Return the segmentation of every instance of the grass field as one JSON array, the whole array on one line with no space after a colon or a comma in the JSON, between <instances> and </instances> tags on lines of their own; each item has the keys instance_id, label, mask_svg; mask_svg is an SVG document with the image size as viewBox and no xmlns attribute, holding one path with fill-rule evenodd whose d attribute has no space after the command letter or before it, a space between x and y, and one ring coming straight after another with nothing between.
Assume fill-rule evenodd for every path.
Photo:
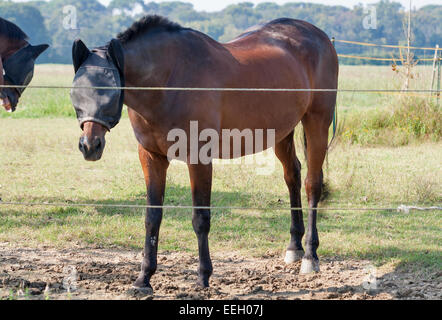
<instances>
[{"instance_id":1,"label":"grass field","mask_svg":"<svg viewBox=\"0 0 442 320\"><path fill-rule=\"evenodd\" d=\"M80 131L70 103L68 91L38 90L27 90L16 113L12 115L0 112L0 196L3 201L46 202L82 202L144 204L146 191L137 154L137 146L127 116L107 137L107 144L103 159L96 163L85 162L77 148ZM442 172L441 168L442 142L426 141L395 148L354 145L343 143L338 144L329 155L329 167L326 174L331 193L321 207L396 207L402 204L433 205L442 203ZM337 256L369 259L378 264L390 263L409 268L424 267L428 270L442 270L442 220L440 211L411 212L373 211L329 211L320 212L318 223L320 239L319 255L324 256ZM141 248L144 240L144 211L136 209L30 207L0 206L0 241L30 246L45 244L62 248L73 244ZM210 238L212 251L239 251L257 256L269 251L282 253L289 240L289 212L278 210L262 212L254 210L214 210ZM253 165L215 165L212 205L243 207L288 207L289 202L280 164L275 160L276 170L269 176L257 176ZM191 213L187 210L167 209L160 234L160 250L195 251L197 245L191 222ZM399 81L393 83L387 67L342 67L341 88L397 88ZM168 173L165 205L191 205L187 167L174 162ZM33 84L69 85L72 77L71 66L38 66ZM359 112L384 106L386 96L355 95L349 97L341 96L339 102L342 112Z\"/></svg>"},{"instance_id":2,"label":"grass field","mask_svg":"<svg viewBox=\"0 0 442 320\"><path fill-rule=\"evenodd\" d=\"M48 202L83 202L144 204L146 192L136 152L137 148L128 120L124 120L109 136L103 160L96 163L85 162L77 148L77 140L80 133L75 119L4 119L0 121L2 129L0 136L0 195L3 201ZM328 207L396 207L401 204L416 204L425 205L441 202L441 144L424 144L393 149L338 146L330 155L327 174L332 196L321 206ZM318 226L321 239L320 254L369 258L378 263L392 261L404 264L421 265L431 268L442 268L441 260L441 213L437 211L404 213L391 212L328 211L320 213ZM40 244L68 246L71 242L141 248L144 235L144 210L126 209L27 207L0 206L0 242L25 243L30 246ZM212 250L237 250L259 255L269 250L282 252L289 239L289 213L285 211L260 212L252 210L215 210L213 214L213 225L210 237ZM280 163L276 162L275 172L269 176L257 176L253 166L241 165L215 165L212 205L241 207L290 206ZM196 250L196 243L191 224L191 212L167 209L161 231L160 250ZM169 170L165 204L174 205L191 205L187 168L175 162Z\"/></svg>"}]
</instances>

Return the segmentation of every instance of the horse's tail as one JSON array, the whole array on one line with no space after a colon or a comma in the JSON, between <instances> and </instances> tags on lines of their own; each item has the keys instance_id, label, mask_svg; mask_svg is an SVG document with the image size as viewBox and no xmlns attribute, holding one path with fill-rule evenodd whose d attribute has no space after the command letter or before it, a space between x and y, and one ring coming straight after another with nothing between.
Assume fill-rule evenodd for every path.
<instances>
[{"instance_id":1,"label":"horse's tail","mask_svg":"<svg viewBox=\"0 0 442 320\"><path fill-rule=\"evenodd\" d=\"M307 153L307 140L305 132L305 130L303 127L303 146L304 156L307 163L308 154Z\"/></svg>"},{"instance_id":2,"label":"horse's tail","mask_svg":"<svg viewBox=\"0 0 442 320\"><path fill-rule=\"evenodd\" d=\"M324 201L325 200L329 197L330 193L329 182L328 184L327 177L325 180L324 177L323 171L321 168L321 181L322 185L321 192L321 197L320 201ZM304 128L303 131L303 149L306 162L307 162L308 155L307 150L307 140ZM329 165L328 156L329 148L327 148L326 155L326 171L330 170L329 169Z\"/></svg>"}]
</instances>

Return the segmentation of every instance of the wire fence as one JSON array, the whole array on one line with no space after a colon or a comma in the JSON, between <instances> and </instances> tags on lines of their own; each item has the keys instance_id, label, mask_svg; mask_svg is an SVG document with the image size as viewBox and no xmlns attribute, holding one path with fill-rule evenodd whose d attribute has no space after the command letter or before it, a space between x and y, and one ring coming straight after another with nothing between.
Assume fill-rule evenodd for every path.
<instances>
[{"instance_id":1,"label":"wire fence","mask_svg":"<svg viewBox=\"0 0 442 320\"><path fill-rule=\"evenodd\" d=\"M98 90L118 90L141 91L193 91L206 92L208 91L219 92L285 92L289 93L300 92L372 93L377 94L434 94L440 96L441 89L408 89L404 90L392 89L369 89L305 88L225 88L169 87L125 87L93 86L76 87L70 86L60 86L38 85L31 86L9 85L0 85L0 88L55 89L77 90L81 89ZM152 209L202 210L246 210L267 211L300 210L309 210L313 208L291 207L246 207L224 206L205 206L161 205L117 204L89 203L55 203L43 202L39 203L29 202L6 202L0 200L0 206L40 206L63 207L90 207L113 208ZM397 207L388 206L378 207L319 207L314 209L320 211L369 211L402 212L408 213L411 211L442 211L442 206L438 204L438 206L422 207L415 205L401 205ZM332 39L333 41L343 43L374 47L395 48L404 49L442 51L442 48L411 47L396 45L375 44L362 42ZM338 54L338 57L382 61L395 61L398 59L390 58L382 58L358 56L352 55ZM432 61L435 59L417 59L421 61Z\"/></svg>"},{"instance_id":2,"label":"wire fence","mask_svg":"<svg viewBox=\"0 0 442 320\"><path fill-rule=\"evenodd\" d=\"M410 46L410 47L402 45L396 45L380 44L376 44L364 42L353 41L345 40L334 39L331 41L343 43L352 44L363 46L378 47L391 48L406 49L419 50L438 51L442 51L442 48L421 47L414 47Z\"/></svg>"},{"instance_id":3,"label":"wire fence","mask_svg":"<svg viewBox=\"0 0 442 320\"><path fill-rule=\"evenodd\" d=\"M38 85L34 86L12 85L0 85L0 88L12 88L45 89L62 89L87 90L85 89L94 90L117 90L140 91L197 91L240 92L320 92L365 93L419 93L440 94L441 90L439 89L363 89L339 89L329 88L331 89L321 88L214 88L206 87L208 88L200 87L135 87L101 86L80 86L76 87L72 86L52 86Z\"/></svg>"},{"instance_id":4,"label":"wire fence","mask_svg":"<svg viewBox=\"0 0 442 320\"><path fill-rule=\"evenodd\" d=\"M187 88L183 87L178 88L164 87L84 87L58 86L26 86L0 85L0 88L14 88L45 89L84 89L107 90L134 90L157 91L226 91L235 92L239 91L248 92L345 92L378 93L392 93L396 92L405 93L435 93L440 94L440 90L397 90L369 89L365 90L351 89L312 89L268 88ZM427 47L410 47L402 45L378 44L357 41L343 40L333 38L330 40L334 43L341 43L372 47L378 47L394 49L405 49L431 51L435 52L435 58L418 58L417 61L440 61L441 59L438 54L442 49L437 46L435 48ZM338 57L344 58L364 60L391 62L401 61L401 58L393 58L361 56L348 54L338 54Z\"/></svg>"},{"instance_id":5,"label":"wire fence","mask_svg":"<svg viewBox=\"0 0 442 320\"><path fill-rule=\"evenodd\" d=\"M92 203L61 203L39 202L6 202L0 201L0 206L15 206L32 207L36 206L59 207L90 207L109 208L144 209L165 209L188 210L239 210L244 211L248 210L263 211L279 211L302 210L304 211L314 209L320 211L378 211L397 212L424 211L442 211L442 206L440 205L426 207L422 207L415 205L401 205L397 207L334 207L319 207L315 208L301 207L279 207L275 206L259 207L218 206L197 206L175 205L150 205L128 204L114 204Z\"/></svg>"},{"instance_id":6,"label":"wire fence","mask_svg":"<svg viewBox=\"0 0 442 320\"><path fill-rule=\"evenodd\" d=\"M331 41L334 43L341 43L353 45L369 47L374 48L378 47L382 48L397 49L401 52L402 49L413 50L420 50L424 51L424 58L414 58L415 62L431 62L440 61L439 53L442 49L437 46L433 48L429 47L416 47L400 45L378 44L363 42L356 41L342 40L332 38ZM397 61L406 62L402 56L400 57L393 57L393 53L391 58L381 57L376 57L362 56L351 54L338 54L338 57L343 58L362 60L375 61L379 61L396 63ZM425 58L425 51L431 51L436 55L432 58Z\"/></svg>"},{"instance_id":7,"label":"wire fence","mask_svg":"<svg viewBox=\"0 0 442 320\"><path fill-rule=\"evenodd\" d=\"M381 44L377 44L364 42L347 40L343 40L332 38L331 41L342 43L358 45L362 46L377 47L391 48L400 49L408 49L408 46L404 45L397 45ZM414 47L410 46L411 51L412 50L420 50L429 51L433 50L434 52L435 48L429 47ZM70 45L52 45L48 48L52 49L63 48L67 48L71 49L73 47ZM98 47L101 45L91 45L91 47ZM441 51L442 51L442 47L435 50Z\"/></svg>"},{"instance_id":8,"label":"wire fence","mask_svg":"<svg viewBox=\"0 0 442 320\"><path fill-rule=\"evenodd\" d=\"M338 57L365 60L382 61L386 61L395 62L399 60L399 61L402 59L398 58L385 58L371 57L359 56L342 54L338 54ZM425 58L420 58L416 60L419 61L432 61L435 59Z\"/></svg>"}]
</instances>

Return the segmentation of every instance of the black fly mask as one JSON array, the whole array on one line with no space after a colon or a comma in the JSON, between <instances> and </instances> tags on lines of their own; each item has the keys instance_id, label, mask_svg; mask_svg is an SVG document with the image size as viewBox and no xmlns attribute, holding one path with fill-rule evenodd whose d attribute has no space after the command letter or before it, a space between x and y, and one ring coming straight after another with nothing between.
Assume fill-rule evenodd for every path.
<instances>
[{"instance_id":1,"label":"black fly mask","mask_svg":"<svg viewBox=\"0 0 442 320\"><path fill-rule=\"evenodd\" d=\"M36 46L28 45L19 50L6 60L4 61L3 65L4 73L3 77L6 82L11 85L24 86L19 88L5 89L0 92L0 97L7 97L13 107L13 112L20 97L25 89L25 85L27 87L33 78L35 62L38 56L46 50L49 46L45 44ZM17 94L13 96L12 91L13 89Z\"/></svg>"},{"instance_id":2,"label":"black fly mask","mask_svg":"<svg viewBox=\"0 0 442 320\"><path fill-rule=\"evenodd\" d=\"M76 112L81 128L85 122L93 121L104 126L109 130L116 126L121 118L124 96L124 91L119 89L101 89L104 87L124 87L124 57L122 45L118 40L114 39L106 46L89 51L81 40L75 40L73 47L73 62L75 71L75 75L71 92L71 100ZM92 88L87 87L100 87L100 89Z\"/></svg>"}]
</instances>

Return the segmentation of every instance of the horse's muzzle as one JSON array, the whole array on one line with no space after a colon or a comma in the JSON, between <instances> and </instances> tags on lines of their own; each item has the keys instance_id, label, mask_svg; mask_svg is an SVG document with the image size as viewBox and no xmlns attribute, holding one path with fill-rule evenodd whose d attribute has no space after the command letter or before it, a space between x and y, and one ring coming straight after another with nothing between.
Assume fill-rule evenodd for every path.
<instances>
[{"instance_id":1,"label":"horse's muzzle","mask_svg":"<svg viewBox=\"0 0 442 320\"><path fill-rule=\"evenodd\" d=\"M102 138L96 136L92 138L88 138L87 136L82 136L80 139L79 144L79 148L82 153L86 161L97 161L101 159L105 145L105 141L104 137Z\"/></svg>"},{"instance_id":2,"label":"horse's muzzle","mask_svg":"<svg viewBox=\"0 0 442 320\"><path fill-rule=\"evenodd\" d=\"M10 112L14 112L18 103L18 99L19 97L18 95L13 93L10 89L4 89L3 92L0 92L0 106L4 107L6 111Z\"/></svg>"}]
</instances>

